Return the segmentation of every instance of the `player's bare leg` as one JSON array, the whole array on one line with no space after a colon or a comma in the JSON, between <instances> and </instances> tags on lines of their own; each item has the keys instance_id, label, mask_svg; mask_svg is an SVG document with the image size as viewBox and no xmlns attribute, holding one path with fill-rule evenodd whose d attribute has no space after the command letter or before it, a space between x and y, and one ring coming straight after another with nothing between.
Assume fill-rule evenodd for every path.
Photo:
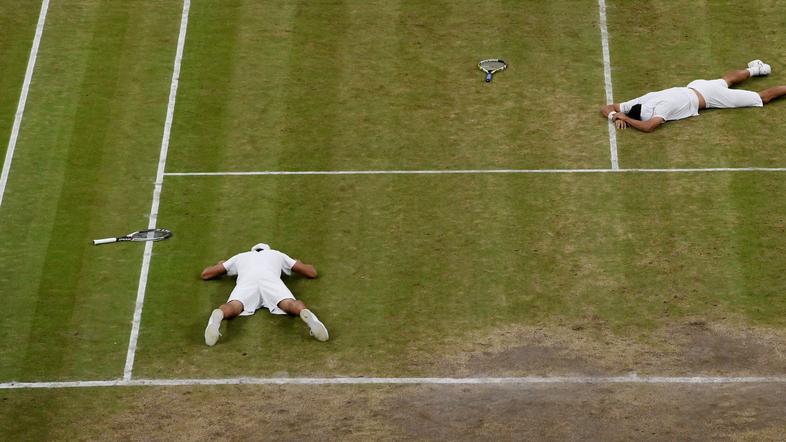
<instances>
[{"instance_id":1,"label":"player's bare leg","mask_svg":"<svg viewBox=\"0 0 786 442\"><path fill-rule=\"evenodd\" d=\"M233 300L221 305L219 308L223 313L223 319L230 319L235 317L239 315L243 311L244 307L241 301Z\"/></svg>"},{"instance_id":2,"label":"player's bare leg","mask_svg":"<svg viewBox=\"0 0 786 442\"><path fill-rule=\"evenodd\" d=\"M302 301L293 299L284 299L278 303L278 307L290 314L295 316L299 316L302 310L307 308Z\"/></svg>"},{"instance_id":3,"label":"player's bare leg","mask_svg":"<svg viewBox=\"0 0 786 442\"><path fill-rule=\"evenodd\" d=\"M751 72L745 68L740 70L732 70L725 73L722 78L727 84L730 87L740 83L746 80L751 77Z\"/></svg>"},{"instance_id":4,"label":"player's bare leg","mask_svg":"<svg viewBox=\"0 0 786 442\"><path fill-rule=\"evenodd\" d=\"M326 341L330 338L327 330L323 323L319 320L315 314L308 309L302 301L291 299L286 299L279 302L278 307L286 312L300 317L309 327L311 336L320 341Z\"/></svg>"},{"instance_id":5,"label":"player's bare leg","mask_svg":"<svg viewBox=\"0 0 786 442\"><path fill-rule=\"evenodd\" d=\"M760 60L754 60L748 63L748 69L731 70L725 73L722 78L726 82L729 87L731 87L744 81L753 76L765 76L771 74L771 66Z\"/></svg>"},{"instance_id":6,"label":"player's bare leg","mask_svg":"<svg viewBox=\"0 0 786 442\"><path fill-rule=\"evenodd\" d=\"M771 101L786 95L786 86L777 86L765 89L759 92L759 94L762 99L763 104L767 104Z\"/></svg>"},{"instance_id":7,"label":"player's bare leg","mask_svg":"<svg viewBox=\"0 0 786 442\"><path fill-rule=\"evenodd\" d=\"M214 309L211 313L208 324L205 330L205 342L207 346L214 346L221 335L220 331L220 326L223 319L230 319L239 315L244 309L243 304L239 301L233 300L221 305L218 309Z\"/></svg>"}]
</instances>

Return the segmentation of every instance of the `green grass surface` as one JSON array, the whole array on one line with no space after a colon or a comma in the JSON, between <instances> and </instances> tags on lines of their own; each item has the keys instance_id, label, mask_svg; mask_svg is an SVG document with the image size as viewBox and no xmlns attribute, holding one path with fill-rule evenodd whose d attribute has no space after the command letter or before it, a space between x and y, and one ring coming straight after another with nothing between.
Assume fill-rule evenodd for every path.
<instances>
[{"instance_id":1,"label":"green grass surface","mask_svg":"<svg viewBox=\"0 0 786 442\"><path fill-rule=\"evenodd\" d=\"M604 330L647 346L657 331L695 319L780 332L786 328L783 271L786 175L778 173L254 176L218 177L166 176L158 223L175 231L175 237L154 247L133 378L188 378L262 376L451 376L447 368L479 340L494 345L501 329L563 330L571 324L602 323ZM580 1L278 1L195 1L192 6L166 171L609 168L608 125L597 113L605 98L597 2ZM10 178L0 212L0 285L4 314L0 322L0 382L118 379L123 373L144 247L134 244L93 247L89 240L144 228L148 223L182 5L179 1L52 1ZM776 1L639 3L607 1L614 93L617 101L742 67L754 57L772 63L773 75L743 85L755 89L786 83L782 31L786 26L786 6ZM700 118L667 124L654 133L618 132L621 168L784 166L784 100L760 109L704 112ZM171 428L167 405L189 403L188 393L167 395L170 389L3 390L0 392L0 438L10 440L108 437L157 406L163 410L147 429ZM229 279L201 282L200 269L264 241L320 269L318 280L288 278L287 285L316 311L331 331L329 343L315 342L298 319L260 313L224 324L225 335L213 349L204 345L203 330L210 311L225 300L234 283ZM0 0L0 151L4 152L41 3ZM474 64L484 57L505 57L511 66L487 85ZM201 404L218 394L242 397L244 387L209 387L192 397ZM80 423L94 417L103 427L80 434ZM276 400L259 387L260 403Z\"/></svg>"},{"instance_id":2,"label":"green grass surface","mask_svg":"<svg viewBox=\"0 0 786 442\"><path fill-rule=\"evenodd\" d=\"M141 2L111 4L89 1L74 3L52 3L32 87L0 216L0 257L6 269L0 277L5 310L13 313L0 321L0 377L6 380L30 380L115 378L122 374L141 260L141 247L92 247L89 239L108 236L146 226L164 119L180 9L177 4Z\"/></svg>"},{"instance_id":3,"label":"green grass surface","mask_svg":"<svg viewBox=\"0 0 786 442\"><path fill-rule=\"evenodd\" d=\"M753 78L736 87L756 91L786 83L786 68L782 29L786 26L786 4L779 2L731 2L693 1L687 11L681 2L640 3L611 1L608 12L615 101L626 101L650 91L685 85L697 78L714 79L731 69L744 69L752 59L763 59L772 66L772 75ZM786 110L786 100L772 102L763 109L704 110L699 117L671 123L651 134L624 131L619 135L620 166L629 168L642 167L784 167L783 144L786 128L780 123Z\"/></svg>"},{"instance_id":4,"label":"green grass surface","mask_svg":"<svg viewBox=\"0 0 786 442\"><path fill-rule=\"evenodd\" d=\"M30 49L32 44L38 12L36 8L21 8L14 2L0 2L0 46L0 158L4 158L21 90Z\"/></svg>"},{"instance_id":5,"label":"green grass surface","mask_svg":"<svg viewBox=\"0 0 786 442\"><path fill-rule=\"evenodd\" d=\"M596 5L585 2L350 2L289 2L232 1L219 3L198 1L193 7L168 171L401 169L584 167L609 167L606 129L592 118L575 118L580 115L595 116L604 95ZM492 57L507 58L511 66L491 84L485 84L476 61Z\"/></svg>"},{"instance_id":6,"label":"green grass surface","mask_svg":"<svg viewBox=\"0 0 786 442\"><path fill-rule=\"evenodd\" d=\"M134 377L176 377L300 375L431 375L439 357L464 350L462 339L516 326L558 327L565 322L597 317L616 333L639 336L687 317L732 318L746 324L782 330L786 311L781 274L786 214L778 198L785 191L781 173L695 174L478 175L166 177L158 224L175 230L175 237L154 247ZM591 2L380 1L260 2L250 1L194 2L191 12L167 171L549 168L609 168L607 125L596 113L605 98L597 5ZM182 4L175 2L80 2L52 3L11 175L0 213L0 258L6 267L0 280L7 315L0 323L0 381L110 379L122 376L142 257L141 245L90 246L89 240L147 226ZM766 2L721 8L702 2L686 13L677 1L644 6L610 1L609 16L615 94L618 99L689 81L760 57L773 63L774 76L750 82L757 87L781 83L783 6ZM784 102L763 109L709 112L694 120L668 124L650 136L629 131L618 136L622 167L783 166L781 116ZM332 340L324 345L312 340L298 320L261 313L226 324L226 335L214 349L203 346L202 331L210 310L225 300L233 281L202 282L197 276L202 268L244 250L262 240L319 268L319 280L288 279L293 291L311 305L330 328ZM38 9L0 1L3 24L15 32L2 37L2 124L10 125ZM474 64L482 57L506 57L511 67L486 85ZM644 35L662 43L641 48Z\"/></svg>"},{"instance_id":7,"label":"green grass surface","mask_svg":"<svg viewBox=\"0 0 786 442\"><path fill-rule=\"evenodd\" d=\"M181 195L162 212L161 221L180 232L178 237L156 249L136 372L143 377L199 377L288 374L295 375L433 375L435 369L421 359L457 351L453 343L473 334L492 334L495 329L527 324L545 326L594 318L621 332L634 335L696 315L716 319L739 315L752 324L783 327L786 305L779 295L785 287L777 267L762 266L762 262L778 262L786 246L783 235L786 213L769 206L770 195L786 190L779 174L692 175L630 175L285 177L169 178L164 198ZM224 301L232 286L231 280L204 282L197 277L201 268L249 247L262 240L318 267L322 276L314 282L293 278L289 286L318 312L331 331L332 340L325 345L312 340L301 321L261 313L229 322L220 346L205 348L201 334L210 308ZM203 198L216 191L221 198Z\"/></svg>"}]
</instances>

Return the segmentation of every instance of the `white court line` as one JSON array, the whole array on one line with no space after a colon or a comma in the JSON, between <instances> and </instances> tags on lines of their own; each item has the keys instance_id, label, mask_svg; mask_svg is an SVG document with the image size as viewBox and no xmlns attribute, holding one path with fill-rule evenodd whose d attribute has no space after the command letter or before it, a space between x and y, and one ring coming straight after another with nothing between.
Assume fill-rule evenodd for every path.
<instances>
[{"instance_id":1,"label":"white court line","mask_svg":"<svg viewBox=\"0 0 786 442\"><path fill-rule=\"evenodd\" d=\"M248 171L226 172L171 172L163 174L166 176L195 177L230 176L292 175L406 175L410 174L427 175L432 174L436 175L443 174L570 174L593 173L699 173L722 172L786 172L786 168L749 167L725 168L643 168L621 169L470 169L448 170L354 170L332 171Z\"/></svg>"},{"instance_id":2,"label":"white court line","mask_svg":"<svg viewBox=\"0 0 786 442\"><path fill-rule=\"evenodd\" d=\"M157 217L169 145L172 124L180 73L180 69L185 41L190 5L190 0L184 0L176 54L175 58L163 135L157 172L154 186L153 197L150 213L148 229L156 228ZM138 286L137 296L123 378L126 382L131 379L140 326L153 245L153 241L147 241L145 246Z\"/></svg>"},{"instance_id":3,"label":"white court line","mask_svg":"<svg viewBox=\"0 0 786 442\"><path fill-rule=\"evenodd\" d=\"M602 52L603 56L606 99L607 104L613 104L613 97L611 73L611 68L608 33L606 15L606 5L604 0L598 0L599 10L599 22L601 34ZM613 123L609 121L608 126L611 161L611 168L615 170L619 168L618 161L617 143L616 136L616 131Z\"/></svg>"},{"instance_id":4,"label":"white court line","mask_svg":"<svg viewBox=\"0 0 786 442\"><path fill-rule=\"evenodd\" d=\"M42 3L33 43L31 49L26 71L18 104L1 173L0 174L0 207L2 204L3 198L17 141L29 91L30 86L44 27L49 4L49 0L43 0Z\"/></svg>"},{"instance_id":5,"label":"white court line","mask_svg":"<svg viewBox=\"0 0 786 442\"><path fill-rule=\"evenodd\" d=\"M0 389L36 389L115 387L175 386L234 385L366 385L370 384L385 385L399 385L403 384L418 385L540 385L544 384L559 385L596 384L677 384L700 385L735 384L786 384L786 376L639 376L634 374L619 376L541 376L507 377L456 378L444 377L354 377L318 378L258 378L252 377L205 379L153 379L49 382L14 382L0 383Z\"/></svg>"}]
</instances>

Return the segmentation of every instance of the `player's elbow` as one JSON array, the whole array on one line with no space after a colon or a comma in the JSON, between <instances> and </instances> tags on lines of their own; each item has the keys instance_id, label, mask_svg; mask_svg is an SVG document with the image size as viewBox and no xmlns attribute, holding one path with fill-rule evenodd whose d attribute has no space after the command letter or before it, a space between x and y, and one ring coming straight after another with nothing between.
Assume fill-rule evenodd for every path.
<instances>
[{"instance_id":1,"label":"player's elbow","mask_svg":"<svg viewBox=\"0 0 786 442\"><path fill-rule=\"evenodd\" d=\"M201 272L201 276L200 274L202 280L208 280L212 279L215 275L213 273L210 268L206 268Z\"/></svg>"},{"instance_id":2,"label":"player's elbow","mask_svg":"<svg viewBox=\"0 0 786 442\"><path fill-rule=\"evenodd\" d=\"M318 274L317 270L312 266L307 266L304 272L304 276L305 276L310 279L312 279L317 278Z\"/></svg>"}]
</instances>

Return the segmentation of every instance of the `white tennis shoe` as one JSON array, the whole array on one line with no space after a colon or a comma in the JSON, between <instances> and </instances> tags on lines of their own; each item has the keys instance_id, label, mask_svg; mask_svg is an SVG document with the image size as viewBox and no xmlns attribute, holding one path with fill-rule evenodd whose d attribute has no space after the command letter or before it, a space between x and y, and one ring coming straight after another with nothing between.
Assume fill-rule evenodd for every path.
<instances>
[{"instance_id":1,"label":"white tennis shoe","mask_svg":"<svg viewBox=\"0 0 786 442\"><path fill-rule=\"evenodd\" d=\"M328 331L324 325L317 317L314 313L307 309L303 309L300 314L301 319L309 326L310 330L310 335L316 339L323 342L328 340L329 336Z\"/></svg>"},{"instance_id":2,"label":"white tennis shoe","mask_svg":"<svg viewBox=\"0 0 786 442\"><path fill-rule=\"evenodd\" d=\"M205 341L206 345L211 346L215 345L221 335L220 331L219 331L221 323L224 317L223 312L219 309L215 309L211 314L208 324L205 330Z\"/></svg>"},{"instance_id":3,"label":"white tennis shoe","mask_svg":"<svg viewBox=\"0 0 786 442\"><path fill-rule=\"evenodd\" d=\"M752 76L765 76L771 74L771 66L765 63L761 60L756 59L748 63L748 69L751 73Z\"/></svg>"}]
</instances>

